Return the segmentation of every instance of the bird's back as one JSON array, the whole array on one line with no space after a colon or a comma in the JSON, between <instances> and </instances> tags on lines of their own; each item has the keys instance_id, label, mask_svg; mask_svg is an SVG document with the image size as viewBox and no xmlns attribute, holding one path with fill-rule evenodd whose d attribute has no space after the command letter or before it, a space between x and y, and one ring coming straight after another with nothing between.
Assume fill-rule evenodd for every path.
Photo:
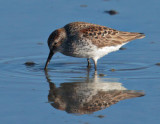
<instances>
[{"instance_id":1,"label":"bird's back","mask_svg":"<svg viewBox=\"0 0 160 124\"><path fill-rule=\"evenodd\" d=\"M139 39L144 37L145 35L141 33L130 32L126 32L120 31L114 29L99 25L83 22L72 22L74 23L70 23L64 26L64 30L65 29L68 36L69 37L73 37L71 36L78 38L76 39L80 39L82 38L92 42L92 44L96 45L99 48L107 46L115 46L120 45L135 39Z\"/></svg>"}]
</instances>

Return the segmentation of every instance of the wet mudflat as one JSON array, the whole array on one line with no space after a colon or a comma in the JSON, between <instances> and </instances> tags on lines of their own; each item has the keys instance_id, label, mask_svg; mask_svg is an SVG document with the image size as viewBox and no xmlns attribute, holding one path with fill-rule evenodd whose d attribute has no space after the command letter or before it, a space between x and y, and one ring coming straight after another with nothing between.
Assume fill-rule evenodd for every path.
<instances>
[{"instance_id":1,"label":"wet mudflat","mask_svg":"<svg viewBox=\"0 0 160 124\"><path fill-rule=\"evenodd\" d=\"M159 38L160 18L158 13L160 9L158 0L144 0L138 1L116 0L102 1L104 0L73 1L75 0L68 1L62 0L58 1L54 0L40 1L0 1L1 14L0 33L0 109L0 122L4 124L14 123L19 124L37 123L41 124L48 123L88 124L107 123L118 124L116 123L143 124L141 123L149 124L151 123L158 124L160 120L159 116L160 106L160 67L158 63L160 63L160 42ZM75 21L83 21L103 25L120 30L134 32L142 32L146 34L146 38L140 40L136 40L124 46L125 49L109 54L98 61L98 70L96 74L92 65L91 69L87 70L87 60L84 59L68 57L58 53L53 57L46 73L43 69L49 50L46 42L49 35L52 31L63 26L68 23ZM116 10L119 14L111 15L103 12L107 10Z\"/></svg>"}]
</instances>

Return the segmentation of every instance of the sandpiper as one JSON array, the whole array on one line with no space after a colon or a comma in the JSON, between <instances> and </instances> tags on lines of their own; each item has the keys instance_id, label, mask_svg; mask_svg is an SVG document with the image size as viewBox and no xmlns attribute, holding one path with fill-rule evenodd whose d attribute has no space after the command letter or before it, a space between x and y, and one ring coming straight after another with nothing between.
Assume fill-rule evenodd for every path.
<instances>
[{"instance_id":1,"label":"sandpiper","mask_svg":"<svg viewBox=\"0 0 160 124\"><path fill-rule=\"evenodd\" d=\"M65 55L75 57L83 58L87 58L88 63L88 67L90 66L90 62L89 59L93 59L94 63L95 70L97 70L97 60L111 52L119 50L122 46L131 41L131 40L144 38L146 36L142 33L132 32L128 32L120 31L100 25L83 22L72 22L59 29L56 30L51 33L48 39L48 44L50 51L48 58L46 62L44 70L45 69L46 69L53 55L57 52L59 52Z\"/></svg>"}]
</instances>

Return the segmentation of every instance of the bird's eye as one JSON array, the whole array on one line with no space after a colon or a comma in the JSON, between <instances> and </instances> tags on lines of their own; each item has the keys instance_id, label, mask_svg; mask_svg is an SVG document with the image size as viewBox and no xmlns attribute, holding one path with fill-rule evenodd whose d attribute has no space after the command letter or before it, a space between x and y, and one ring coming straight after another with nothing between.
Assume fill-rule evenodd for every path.
<instances>
[{"instance_id":1,"label":"bird's eye","mask_svg":"<svg viewBox=\"0 0 160 124\"><path fill-rule=\"evenodd\" d=\"M55 42L54 45L57 45L57 42Z\"/></svg>"}]
</instances>

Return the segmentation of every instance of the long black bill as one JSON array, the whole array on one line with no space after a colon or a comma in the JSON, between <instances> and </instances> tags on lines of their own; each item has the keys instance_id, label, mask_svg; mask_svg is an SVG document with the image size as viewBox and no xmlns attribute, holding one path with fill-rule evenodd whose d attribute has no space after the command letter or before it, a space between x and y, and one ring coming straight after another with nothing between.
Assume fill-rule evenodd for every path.
<instances>
[{"instance_id":1,"label":"long black bill","mask_svg":"<svg viewBox=\"0 0 160 124\"><path fill-rule=\"evenodd\" d=\"M49 63L51 59L54 54L50 49L50 52L47 59L44 70L46 70Z\"/></svg>"}]
</instances>

